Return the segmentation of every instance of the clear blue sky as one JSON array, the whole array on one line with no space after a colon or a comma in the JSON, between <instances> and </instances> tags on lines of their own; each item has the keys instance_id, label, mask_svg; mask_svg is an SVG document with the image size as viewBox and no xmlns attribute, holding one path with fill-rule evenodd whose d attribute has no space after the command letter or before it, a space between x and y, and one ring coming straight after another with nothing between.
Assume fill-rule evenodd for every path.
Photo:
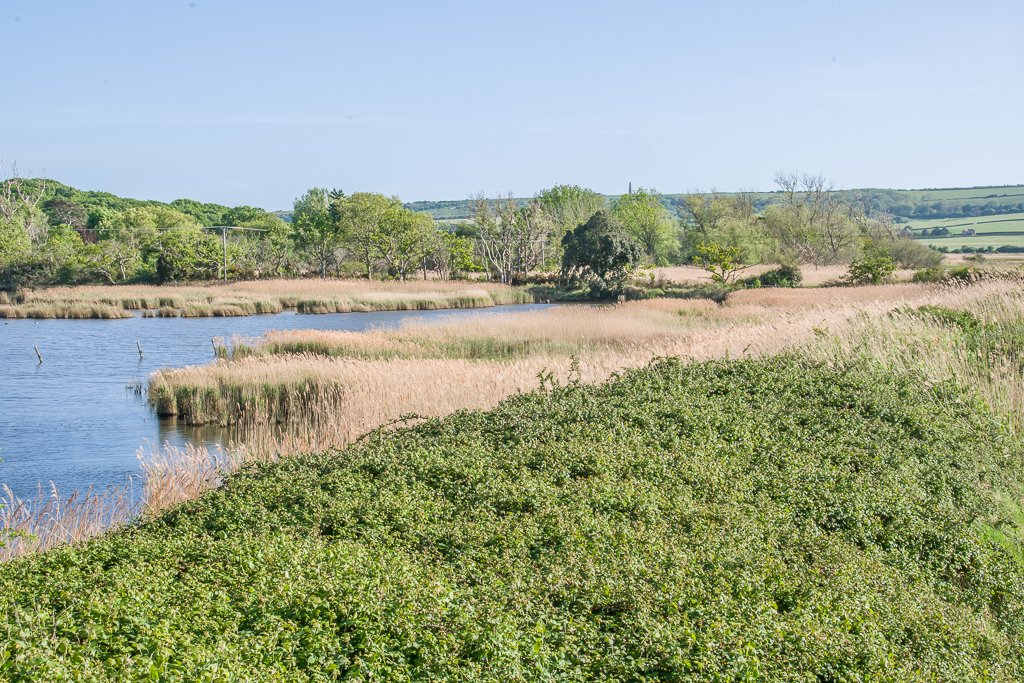
<instances>
[{"instance_id":1,"label":"clear blue sky","mask_svg":"<svg viewBox=\"0 0 1024 683\"><path fill-rule=\"evenodd\" d=\"M1024 183L1024 1L1010 2L706 2L354 2L185 0L97 1L8 0L0 4L0 41L5 55L0 122L0 156L75 187L168 201L179 197L280 210L312 185L398 194L405 200L461 199L478 190L528 195L557 183L579 184L606 193L622 193L630 182L671 193L697 188L769 190L776 170L822 172L842 187L925 187Z\"/></svg>"}]
</instances>

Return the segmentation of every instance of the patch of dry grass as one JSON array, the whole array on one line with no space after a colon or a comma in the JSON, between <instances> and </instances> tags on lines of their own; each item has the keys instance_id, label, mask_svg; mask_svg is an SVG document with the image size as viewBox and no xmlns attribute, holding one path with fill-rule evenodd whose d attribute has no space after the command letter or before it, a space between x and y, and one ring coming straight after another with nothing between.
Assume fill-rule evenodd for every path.
<instances>
[{"instance_id":1,"label":"patch of dry grass","mask_svg":"<svg viewBox=\"0 0 1024 683\"><path fill-rule=\"evenodd\" d=\"M177 286L126 285L122 286L58 287L39 290L26 290L0 298L0 318L80 318L99 317L112 318L131 317L136 309L153 316L208 317L249 315L280 312L284 309L294 309L301 313L320 313L491 307L495 305L533 302L529 292L492 283L424 281L384 282L361 280L266 280L247 282Z\"/></svg>"},{"instance_id":2,"label":"patch of dry grass","mask_svg":"<svg viewBox=\"0 0 1024 683\"><path fill-rule=\"evenodd\" d=\"M805 265L800 267L803 278L800 287L816 287L840 282L850 269L848 265L838 265L817 267ZM678 266L655 269L656 276L679 284L690 285L704 285L712 283L709 272L694 266ZM756 265L743 270L738 277L744 278L758 275L778 267L774 265ZM913 269L902 269L895 271L894 276L896 280L909 280L915 272Z\"/></svg>"},{"instance_id":3,"label":"patch of dry grass","mask_svg":"<svg viewBox=\"0 0 1024 683\"><path fill-rule=\"evenodd\" d=\"M500 360L542 355L565 356L574 353L582 357L618 352L629 356L641 349L661 349L664 355L702 356L701 348L719 348L727 338L745 338L749 329L754 342L762 343L764 331L774 331L781 321L830 319L850 315L852 310L867 307L884 311L916 301L929 302L937 288L916 283L873 287L826 289L772 289L742 290L732 295L723 307L706 300L654 299L603 307L569 306L468 320L451 320L429 323L410 323L398 329L363 332L304 330L272 331L257 339L237 338L221 352L224 358L306 353L316 355L365 359L388 358L459 358ZM704 343L704 337L710 334L714 341Z\"/></svg>"},{"instance_id":4,"label":"patch of dry grass","mask_svg":"<svg viewBox=\"0 0 1024 683\"><path fill-rule=\"evenodd\" d=\"M83 495L77 491L69 496L62 496L55 486L47 493L40 485L37 495L31 499L19 499L4 485L4 496L0 510L0 527L6 532L14 534L13 538L5 538L5 544L0 549L0 562L30 553L44 551L59 544L83 540L97 535L112 527L127 523L135 519L142 509L142 505L135 498L131 479L126 485L110 487L98 494L91 488Z\"/></svg>"}]
</instances>

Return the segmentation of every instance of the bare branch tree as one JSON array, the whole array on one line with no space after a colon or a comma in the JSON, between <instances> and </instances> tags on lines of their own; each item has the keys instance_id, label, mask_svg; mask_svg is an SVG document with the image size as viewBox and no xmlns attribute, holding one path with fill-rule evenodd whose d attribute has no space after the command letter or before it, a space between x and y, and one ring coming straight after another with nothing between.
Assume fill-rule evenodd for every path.
<instances>
[{"instance_id":1,"label":"bare branch tree","mask_svg":"<svg viewBox=\"0 0 1024 683\"><path fill-rule=\"evenodd\" d=\"M515 272L527 273L540 263L544 242L552 224L543 210L541 202L535 199L520 209L512 192L489 201L482 192L472 198L474 211L474 221L478 229L486 261L496 269L502 284L510 284Z\"/></svg>"},{"instance_id":2,"label":"bare branch tree","mask_svg":"<svg viewBox=\"0 0 1024 683\"><path fill-rule=\"evenodd\" d=\"M822 175L799 175L795 173L777 173L774 181L779 185L782 202L766 211L761 222L768 237L775 241L780 257L785 260L822 266L837 263L851 257L857 243L858 225L862 212L856 203L848 200Z\"/></svg>"},{"instance_id":3,"label":"bare branch tree","mask_svg":"<svg viewBox=\"0 0 1024 683\"><path fill-rule=\"evenodd\" d=\"M16 159L10 165L10 177L5 172L5 178L0 184L0 217L5 222L10 223L20 218L27 234L34 240L45 238L46 228L45 220L40 222L37 207L45 194L46 182L45 176L34 182L19 175ZM0 157L0 167L4 159Z\"/></svg>"}]
</instances>

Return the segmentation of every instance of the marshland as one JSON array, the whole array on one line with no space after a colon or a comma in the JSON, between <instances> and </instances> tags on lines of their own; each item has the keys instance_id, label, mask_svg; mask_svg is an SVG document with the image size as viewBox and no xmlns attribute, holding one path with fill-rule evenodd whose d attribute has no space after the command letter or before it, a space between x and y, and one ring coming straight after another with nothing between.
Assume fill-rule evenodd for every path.
<instances>
[{"instance_id":1,"label":"marshland","mask_svg":"<svg viewBox=\"0 0 1024 683\"><path fill-rule=\"evenodd\" d=\"M945 258L865 215L845 253L817 263L772 262L784 251L784 236L735 244L679 240L671 259L631 236L613 212L600 210L565 234L558 270L544 269L546 257L503 273L498 255L476 255L484 274L404 279L382 269L361 279L318 278L21 289L5 296L0 437L7 488L0 586L10 648L0 652L0 665L16 676L197 679L214 670L245 679L272 680L273 669L313 681L324 671L372 677L503 679L523 663L579 677L800 680L827 670L844 679L1017 680L1024 672L1024 422L1024 281L1013 264ZM479 226L502 225L480 208Z\"/></svg>"},{"instance_id":2,"label":"marshland","mask_svg":"<svg viewBox=\"0 0 1024 683\"><path fill-rule=\"evenodd\" d=\"M76 666L101 677L158 675L194 679L211 664L259 681L269 660L291 671L352 670L497 680L524 659L554 671L616 672L630 680L657 670L672 678L735 669L782 680L822 668L901 679L1014 681L1024 669L1019 646L1024 595L1021 433L1024 395L1024 298L1018 277L981 278L849 288L757 289L733 292L724 303L670 298L496 313L468 312L367 330L283 329L220 338L208 362L149 374L146 400L184 421L232 424L234 441L217 446L154 447L142 453L141 505L118 492L66 501L63 508L6 510L8 521L41 539L98 536L71 544L11 538L7 552L38 551L0 568L8 624L24 624L4 662L9 671L59 678Z\"/></svg>"}]
</instances>

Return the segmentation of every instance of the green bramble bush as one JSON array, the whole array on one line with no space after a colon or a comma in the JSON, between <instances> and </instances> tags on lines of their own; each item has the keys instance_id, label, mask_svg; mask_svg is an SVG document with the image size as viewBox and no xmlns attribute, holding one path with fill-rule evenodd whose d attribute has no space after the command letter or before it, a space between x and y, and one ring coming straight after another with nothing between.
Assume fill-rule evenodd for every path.
<instances>
[{"instance_id":1,"label":"green bramble bush","mask_svg":"<svg viewBox=\"0 0 1024 683\"><path fill-rule=\"evenodd\" d=\"M223 487L138 526L0 566L0 603L4 612L0 675L4 680L197 681L536 681L1016 681L1024 678L1024 570L1007 547L987 540L982 527L1001 524L993 494L1019 482L1016 443L973 395L960 387L882 373L860 363L831 367L784 358L689 364L667 358L597 386L570 384L512 397L492 411L465 411L403 430L378 430L345 451L316 454L253 467L229 478Z\"/></svg>"}]
</instances>

